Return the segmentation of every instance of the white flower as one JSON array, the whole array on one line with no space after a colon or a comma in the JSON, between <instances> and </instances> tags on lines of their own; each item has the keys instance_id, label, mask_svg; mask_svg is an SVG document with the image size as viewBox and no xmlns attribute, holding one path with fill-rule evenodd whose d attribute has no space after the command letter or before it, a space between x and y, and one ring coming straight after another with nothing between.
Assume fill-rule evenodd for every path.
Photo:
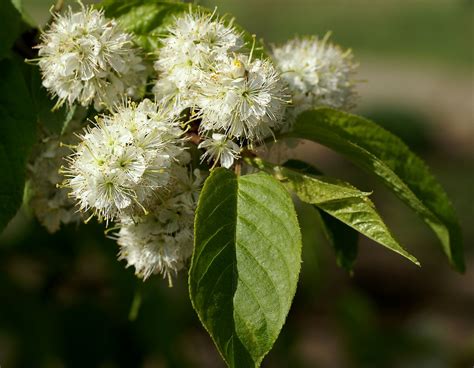
<instances>
[{"instance_id":1,"label":"white flower","mask_svg":"<svg viewBox=\"0 0 474 368\"><path fill-rule=\"evenodd\" d=\"M164 75L159 79L158 79L153 87L153 91L156 100L172 109L177 114L181 113L185 109L194 105L194 95L190 85L185 88L180 88L177 84L173 75L174 74L179 72L175 70L171 70L168 74Z\"/></svg>"},{"instance_id":2,"label":"white flower","mask_svg":"<svg viewBox=\"0 0 474 368\"><path fill-rule=\"evenodd\" d=\"M39 46L39 66L42 72L43 84L52 94L58 97L58 106L67 101L70 105L76 102L86 107L92 103L97 111L105 107L109 108L120 102L123 95L135 96L146 80L145 69L137 50L133 45L131 36L121 31L115 20L106 19L103 12L95 9L82 7L80 12L73 13L71 8L63 15L54 15L54 21L48 30L41 36L42 42Z\"/></svg>"},{"instance_id":3,"label":"white flower","mask_svg":"<svg viewBox=\"0 0 474 368\"><path fill-rule=\"evenodd\" d=\"M242 48L244 44L241 34L234 29L231 22L227 25L213 14L207 14L202 11L191 11L176 18L174 22L167 30L168 36L163 39L159 53L159 57L154 66L159 75L159 79L153 90L158 100L167 100L174 99L173 103L181 107L192 104L193 96L191 87L202 78L203 73L207 73L212 63L225 57L230 52L234 52Z\"/></svg>"},{"instance_id":4,"label":"white flower","mask_svg":"<svg viewBox=\"0 0 474 368\"><path fill-rule=\"evenodd\" d=\"M207 138L199 144L198 148L205 149L205 153L201 157L201 161L207 160L208 162L212 161L217 162L219 161L222 167L229 168L233 165L234 160L239 156L240 147L232 141L227 139L227 136L223 134L213 133L211 138Z\"/></svg>"},{"instance_id":5,"label":"white flower","mask_svg":"<svg viewBox=\"0 0 474 368\"><path fill-rule=\"evenodd\" d=\"M41 143L41 147L39 151L35 152L35 158L33 162L29 167L29 177L31 182L32 192L29 204L35 215L41 224L46 227L49 232L53 233L59 230L61 223L66 224L80 221L81 217L75 208L75 202L68 195L67 189L63 188L57 188L57 186L62 180L59 170L64 158L69 152L68 148L60 146L59 138L51 137Z\"/></svg>"},{"instance_id":6,"label":"white flower","mask_svg":"<svg viewBox=\"0 0 474 368\"><path fill-rule=\"evenodd\" d=\"M134 266L136 276L146 279L153 274L161 273L168 278L171 286L171 276L183 268L190 257L193 249L193 233L194 213L202 180L198 169L193 174L188 172L187 168L176 166L173 172L173 182L170 187L170 191L157 201L152 212L147 215L133 218L129 217L122 217L119 223L120 231L114 235L120 248L119 259L127 260L127 267Z\"/></svg>"},{"instance_id":7,"label":"white flower","mask_svg":"<svg viewBox=\"0 0 474 368\"><path fill-rule=\"evenodd\" d=\"M182 133L173 117L170 117L166 110L147 99L137 105L133 103L120 107L112 114L96 118L97 123L91 127L86 128L84 133L80 136L81 140L73 154L68 157L69 165L62 171L67 178L63 184L71 189L71 196L76 199L82 211L90 210L101 219L111 220L122 214L145 213L147 205L156 190L169 184L171 167L182 150Z\"/></svg>"},{"instance_id":8,"label":"white flower","mask_svg":"<svg viewBox=\"0 0 474 368\"><path fill-rule=\"evenodd\" d=\"M246 139L250 142L259 141L272 134L272 129L278 129L282 122L287 102L284 86L277 72L270 61L257 59L249 62L246 56L237 54L233 57L226 58L217 64L214 71L210 73L198 83L198 94L195 100L200 109L202 121L200 127L201 131L223 131L230 138Z\"/></svg>"},{"instance_id":9,"label":"white flower","mask_svg":"<svg viewBox=\"0 0 474 368\"><path fill-rule=\"evenodd\" d=\"M357 65L353 61L353 56L351 50L344 51L339 47L328 42L328 36L321 40L316 37L308 37L306 38L296 38L279 47L273 47L273 59L281 72L282 77L288 84L292 97L294 108L293 113L295 114L310 108L323 105L341 109L347 109L353 106L355 94L354 87L355 83L354 76Z\"/></svg>"}]
</instances>

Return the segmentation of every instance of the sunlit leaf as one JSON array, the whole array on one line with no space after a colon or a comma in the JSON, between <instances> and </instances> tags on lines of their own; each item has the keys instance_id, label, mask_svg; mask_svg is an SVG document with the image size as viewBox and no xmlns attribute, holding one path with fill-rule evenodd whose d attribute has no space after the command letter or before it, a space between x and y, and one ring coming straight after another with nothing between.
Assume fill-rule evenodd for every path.
<instances>
[{"instance_id":1,"label":"sunlit leaf","mask_svg":"<svg viewBox=\"0 0 474 368\"><path fill-rule=\"evenodd\" d=\"M195 249L189 274L189 283L191 300L203 324L209 332L225 361L231 367L257 367L273 345L284 323L295 292L301 264L301 237L293 203L287 191L271 176L261 173L238 177L231 171L221 168L213 171L205 184L200 196L195 223Z\"/></svg>"}]
</instances>

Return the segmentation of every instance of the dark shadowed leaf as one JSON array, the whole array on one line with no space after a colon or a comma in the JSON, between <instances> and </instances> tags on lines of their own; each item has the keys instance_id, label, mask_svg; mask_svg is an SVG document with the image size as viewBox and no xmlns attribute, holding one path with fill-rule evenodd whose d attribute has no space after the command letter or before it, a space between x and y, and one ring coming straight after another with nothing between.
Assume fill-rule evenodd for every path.
<instances>
[{"instance_id":1,"label":"dark shadowed leaf","mask_svg":"<svg viewBox=\"0 0 474 368\"><path fill-rule=\"evenodd\" d=\"M10 51L15 41L20 34L22 29L22 19L20 14L10 0L0 0L0 14L1 18L0 31L0 59L4 58ZM4 73L3 69L0 73Z\"/></svg>"},{"instance_id":2,"label":"dark shadowed leaf","mask_svg":"<svg viewBox=\"0 0 474 368\"><path fill-rule=\"evenodd\" d=\"M65 132L74 115L77 107L75 105L71 107L65 104L59 108L54 109L56 102L51 97L41 83L41 76L37 66L30 66L24 65L24 74L30 89L33 103L37 114L36 118L41 127L46 130L48 134L59 135ZM85 109L79 106L79 109L83 110Z\"/></svg>"},{"instance_id":3,"label":"dark shadowed leaf","mask_svg":"<svg viewBox=\"0 0 474 368\"><path fill-rule=\"evenodd\" d=\"M0 62L0 161L0 217L0 232L15 214L22 203L27 158L31 147L35 143L36 131L36 120L34 108L30 95L19 65L13 60L6 59Z\"/></svg>"},{"instance_id":4,"label":"dark shadowed leaf","mask_svg":"<svg viewBox=\"0 0 474 368\"><path fill-rule=\"evenodd\" d=\"M357 257L358 249L358 241L359 237L358 232L333 216L328 213L319 210L323 227L324 234L334 250L338 266L351 273L353 268L354 263Z\"/></svg>"}]
</instances>

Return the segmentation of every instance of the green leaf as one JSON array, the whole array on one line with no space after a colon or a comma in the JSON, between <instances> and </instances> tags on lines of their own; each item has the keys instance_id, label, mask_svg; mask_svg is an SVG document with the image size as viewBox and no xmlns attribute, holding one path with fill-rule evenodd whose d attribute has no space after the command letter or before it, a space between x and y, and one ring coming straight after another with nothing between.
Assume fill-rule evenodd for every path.
<instances>
[{"instance_id":1,"label":"green leaf","mask_svg":"<svg viewBox=\"0 0 474 368\"><path fill-rule=\"evenodd\" d=\"M107 16L116 18L119 22L125 31L133 33L136 37L136 42L145 50L151 52L156 51L159 46L159 37L166 33L166 27L171 24L175 16L189 9L189 4L166 1L152 0L131 0L127 1L113 0L106 0L98 4L99 7L103 7Z\"/></svg>"},{"instance_id":2,"label":"green leaf","mask_svg":"<svg viewBox=\"0 0 474 368\"><path fill-rule=\"evenodd\" d=\"M417 259L405 250L395 239L377 212L373 204L368 197L369 193L362 192L351 185L342 181L322 176L315 176L292 170L265 162L259 159L246 159L246 162L271 174L279 180L303 202L315 205L320 209L369 238L403 256L419 266Z\"/></svg>"},{"instance_id":3,"label":"green leaf","mask_svg":"<svg viewBox=\"0 0 474 368\"><path fill-rule=\"evenodd\" d=\"M301 237L298 223L292 200L287 191L271 176L261 173L238 177L232 171L220 168L213 171L205 183L199 199L195 222L195 248L189 273L190 296L194 307L227 364L231 367L258 367L274 343L284 323L296 290L301 260Z\"/></svg>"},{"instance_id":4,"label":"green leaf","mask_svg":"<svg viewBox=\"0 0 474 368\"><path fill-rule=\"evenodd\" d=\"M198 10L211 14L213 12L204 7L180 2L153 0L131 0L127 1L119 0L104 0L96 6L104 8L106 15L117 19L125 31L132 33L136 36L136 43L148 52L155 52L160 46L159 38L166 34L167 28L174 20L176 16L191 9ZM254 39L253 36L246 31L239 25L232 22L237 31L242 32L243 38L249 48L251 47ZM264 48L262 42L255 40L254 57L260 57L265 56ZM231 18L226 17L223 22L231 23Z\"/></svg>"},{"instance_id":5,"label":"green leaf","mask_svg":"<svg viewBox=\"0 0 474 368\"><path fill-rule=\"evenodd\" d=\"M36 25L35 21L33 19L29 13L24 9L23 1L21 0L11 0L12 3L20 14L26 26L35 27Z\"/></svg>"},{"instance_id":6,"label":"green leaf","mask_svg":"<svg viewBox=\"0 0 474 368\"><path fill-rule=\"evenodd\" d=\"M351 273L357 256L358 248L358 232L324 211L319 210L317 206L313 206L317 212L324 234L335 253L338 266ZM290 159L283 164L284 167L302 172L306 174L319 176L323 175L321 171L310 165L300 160Z\"/></svg>"},{"instance_id":7,"label":"green leaf","mask_svg":"<svg viewBox=\"0 0 474 368\"><path fill-rule=\"evenodd\" d=\"M321 171L312 165L309 164L303 161L295 159L288 159L283 165L283 166L293 170L300 171L310 175L317 176L323 176L323 175L322 171Z\"/></svg>"},{"instance_id":8,"label":"green leaf","mask_svg":"<svg viewBox=\"0 0 474 368\"><path fill-rule=\"evenodd\" d=\"M22 21L20 14L12 3L8 0L0 0L0 12L2 21L0 28L0 59L1 59L8 55L15 41L20 34L22 29L21 23ZM0 73L4 73L3 69Z\"/></svg>"},{"instance_id":9,"label":"green leaf","mask_svg":"<svg viewBox=\"0 0 474 368\"><path fill-rule=\"evenodd\" d=\"M0 228L0 232L15 214L22 203L23 191L25 179L25 168L31 146L34 144L36 135L35 114L32 101L22 74L21 69L13 60L6 59L0 62L0 117L0 173Z\"/></svg>"},{"instance_id":10,"label":"green leaf","mask_svg":"<svg viewBox=\"0 0 474 368\"><path fill-rule=\"evenodd\" d=\"M358 249L358 241L359 237L358 232L333 216L328 213L322 211L318 211L321 217L324 233L327 239L335 251L337 265L351 274L354 263L357 257Z\"/></svg>"},{"instance_id":11,"label":"green leaf","mask_svg":"<svg viewBox=\"0 0 474 368\"><path fill-rule=\"evenodd\" d=\"M55 108L55 103L48 94L47 90L42 85L39 69L35 66L24 65L24 71L25 77L29 86L34 107L37 113L36 116L37 121L43 129L47 130L48 135L60 135L64 133L72 119L76 110L76 106L69 107L65 104L59 108ZM80 107L78 108L84 110L84 108Z\"/></svg>"},{"instance_id":12,"label":"green leaf","mask_svg":"<svg viewBox=\"0 0 474 368\"><path fill-rule=\"evenodd\" d=\"M302 113L298 118L293 131L287 135L292 138L308 139L322 144L340 153L360 167L370 173L374 174L404 202L420 216L432 229L441 241L442 248L454 268L461 272L465 270L461 231L455 212L445 192L437 181L432 175L424 162L413 153L409 149L401 140L373 122L355 115L327 108L319 108Z\"/></svg>"}]
</instances>

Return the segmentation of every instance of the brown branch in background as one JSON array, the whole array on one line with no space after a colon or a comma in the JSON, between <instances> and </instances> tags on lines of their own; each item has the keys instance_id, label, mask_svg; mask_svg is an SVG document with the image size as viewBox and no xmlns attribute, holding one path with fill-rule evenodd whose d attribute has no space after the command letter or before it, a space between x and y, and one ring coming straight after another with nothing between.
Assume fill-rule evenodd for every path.
<instances>
[{"instance_id":1,"label":"brown branch in background","mask_svg":"<svg viewBox=\"0 0 474 368\"><path fill-rule=\"evenodd\" d=\"M46 24L46 26L50 26L53 22L55 18L55 15L61 11L64 5L64 0L57 0L53 7L50 8L50 10L51 16ZM82 3L78 3L81 4L82 7Z\"/></svg>"},{"instance_id":2,"label":"brown branch in background","mask_svg":"<svg viewBox=\"0 0 474 368\"><path fill-rule=\"evenodd\" d=\"M257 154L253 151L250 150L246 148L245 148L240 152L240 156L243 158L247 157L248 158L253 158L257 157Z\"/></svg>"},{"instance_id":3,"label":"brown branch in background","mask_svg":"<svg viewBox=\"0 0 474 368\"><path fill-rule=\"evenodd\" d=\"M185 135L188 139L191 142L196 145L199 145L203 139L197 133L190 131L189 131L185 133Z\"/></svg>"},{"instance_id":4,"label":"brown branch in background","mask_svg":"<svg viewBox=\"0 0 474 368\"><path fill-rule=\"evenodd\" d=\"M242 175L241 174L241 170L242 166L240 159L238 162L236 162L234 169L235 174L238 176Z\"/></svg>"},{"instance_id":5,"label":"brown branch in background","mask_svg":"<svg viewBox=\"0 0 474 368\"><path fill-rule=\"evenodd\" d=\"M52 10L53 13L57 13L61 11L64 5L64 0L57 0Z\"/></svg>"}]
</instances>

